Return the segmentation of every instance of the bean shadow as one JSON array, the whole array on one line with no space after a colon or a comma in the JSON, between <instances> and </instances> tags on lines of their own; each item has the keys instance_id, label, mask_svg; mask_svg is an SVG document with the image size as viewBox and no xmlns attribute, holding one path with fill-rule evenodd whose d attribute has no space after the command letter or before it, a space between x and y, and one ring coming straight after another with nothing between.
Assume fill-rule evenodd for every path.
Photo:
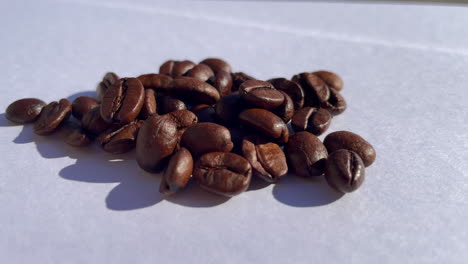
<instances>
[{"instance_id":1,"label":"bean shadow","mask_svg":"<svg viewBox=\"0 0 468 264\"><path fill-rule=\"evenodd\" d=\"M213 207L224 203L230 200L230 197L225 197L213 194L208 192L204 190L195 183L194 184L193 179L191 179L185 188L174 194L167 197L166 196L166 200L172 203L188 207L202 208L203 207Z\"/></svg>"},{"instance_id":2,"label":"bean shadow","mask_svg":"<svg viewBox=\"0 0 468 264\"><path fill-rule=\"evenodd\" d=\"M326 205L336 201L344 195L337 192L330 188L323 177L319 177L311 179L307 179L292 175L288 175L275 185L272 192L275 199L287 205L298 207L313 207Z\"/></svg>"},{"instance_id":3,"label":"bean shadow","mask_svg":"<svg viewBox=\"0 0 468 264\"><path fill-rule=\"evenodd\" d=\"M6 118L6 113L1 113L0 116L0 127L8 127L17 126L22 125L17 123L12 122Z\"/></svg>"}]
</instances>

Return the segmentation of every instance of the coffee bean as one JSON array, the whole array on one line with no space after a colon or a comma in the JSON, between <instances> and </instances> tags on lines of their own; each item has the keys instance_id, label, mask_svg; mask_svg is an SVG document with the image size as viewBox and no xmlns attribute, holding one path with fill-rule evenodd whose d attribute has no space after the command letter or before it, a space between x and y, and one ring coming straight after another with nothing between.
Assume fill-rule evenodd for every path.
<instances>
[{"instance_id":1,"label":"coffee bean","mask_svg":"<svg viewBox=\"0 0 468 264\"><path fill-rule=\"evenodd\" d=\"M292 80L299 84L304 91L305 99L304 106L311 106L318 107L321 103L326 102L329 98L330 94L329 89L325 82L317 76L311 73L306 72L293 76Z\"/></svg>"},{"instance_id":2,"label":"coffee bean","mask_svg":"<svg viewBox=\"0 0 468 264\"><path fill-rule=\"evenodd\" d=\"M219 70L221 71L216 72L215 76L211 77L208 81L208 83L215 87L218 91L219 92L221 97L228 95L230 93L233 84L231 74L225 71Z\"/></svg>"},{"instance_id":3,"label":"coffee bean","mask_svg":"<svg viewBox=\"0 0 468 264\"><path fill-rule=\"evenodd\" d=\"M215 112L218 119L223 123L227 124L231 124L236 122L240 112L244 110L245 108L241 101L241 95L237 92L235 92L223 97L216 103L215 108Z\"/></svg>"},{"instance_id":4,"label":"coffee bean","mask_svg":"<svg viewBox=\"0 0 468 264\"><path fill-rule=\"evenodd\" d=\"M214 123L207 123L198 123L186 129L181 139L181 145L187 147L194 156L199 156L206 153L213 152L229 152L233 149L233 144L229 130L225 127Z\"/></svg>"},{"instance_id":5,"label":"coffee bean","mask_svg":"<svg viewBox=\"0 0 468 264\"><path fill-rule=\"evenodd\" d=\"M195 66L196 64L191 61L187 60L181 61L177 61L169 60L162 64L158 73L170 76L175 77L183 76L185 74Z\"/></svg>"},{"instance_id":6,"label":"coffee bean","mask_svg":"<svg viewBox=\"0 0 468 264\"><path fill-rule=\"evenodd\" d=\"M279 91L274 88L270 83L262 81L256 80L250 80L243 82L239 89L239 92L243 100L249 104L259 108L266 109L266 110L273 109L281 105L284 101L284 95Z\"/></svg>"},{"instance_id":7,"label":"coffee bean","mask_svg":"<svg viewBox=\"0 0 468 264\"><path fill-rule=\"evenodd\" d=\"M287 94L282 91L279 92L283 94L284 100L282 104L278 107L272 110L272 112L276 114L279 117L286 123L290 121L294 114L295 109L294 108L294 104L292 100Z\"/></svg>"},{"instance_id":8,"label":"coffee bean","mask_svg":"<svg viewBox=\"0 0 468 264\"><path fill-rule=\"evenodd\" d=\"M76 119L81 120L84 114L85 114L90 110L95 107L99 105L99 102L95 99L91 97L87 96L81 96L72 101L72 114Z\"/></svg>"},{"instance_id":9,"label":"coffee bean","mask_svg":"<svg viewBox=\"0 0 468 264\"><path fill-rule=\"evenodd\" d=\"M358 135L354 133L347 131L337 131L327 135L324 140L324 144L330 154L340 149L345 149L356 152L360 156L366 167L370 166L375 160L376 156L375 150L371 144Z\"/></svg>"},{"instance_id":10,"label":"coffee bean","mask_svg":"<svg viewBox=\"0 0 468 264\"><path fill-rule=\"evenodd\" d=\"M359 188L362 184L365 178L365 167L363 162L359 155L355 152L344 149L341 149L334 152L328 157L325 168L325 178L329 185L336 190L343 193L346 193L354 191Z\"/></svg>"},{"instance_id":11,"label":"coffee bean","mask_svg":"<svg viewBox=\"0 0 468 264\"><path fill-rule=\"evenodd\" d=\"M110 124L104 121L101 116L100 111L100 106L98 106L88 111L83 117L81 121L81 124L84 130L94 135L98 135L107 129L110 125Z\"/></svg>"},{"instance_id":12,"label":"coffee bean","mask_svg":"<svg viewBox=\"0 0 468 264\"><path fill-rule=\"evenodd\" d=\"M305 107L295 113L292 119L291 124L295 132L303 131L307 131L317 136L320 135L327 130L331 123L332 117L330 113L326 110L322 108Z\"/></svg>"},{"instance_id":13,"label":"coffee bean","mask_svg":"<svg viewBox=\"0 0 468 264\"><path fill-rule=\"evenodd\" d=\"M101 116L107 123L116 122L122 124L126 124L134 120L140 112L144 102L145 93L143 86L139 80L135 78L125 78L118 81L105 92L101 107Z\"/></svg>"},{"instance_id":14,"label":"coffee bean","mask_svg":"<svg viewBox=\"0 0 468 264\"><path fill-rule=\"evenodd\" d=\"M174 151L179 143L180 138L186 128L197 123L197 118L191 111L185 110L180 110L163 115L153 115L146 119L141 127L137 138L136 151L136 158L140 167L145 170L151 172L156 172L160 171Z\"/></svg>"},{"instance_id":15,"label":"coffee bean","mask_svg":"<svg viewBox=\"0 0 468 264\"><path fill-rule=\"evenodd\" d=\"M216 121L216 115L215 111L213 107L205 104L201 104L192 108L191 111L197 116L198 120L198 122L210 122L215 123Z\"/></svg>"},{"instance_id":16,"label":"coffee bean","mask_svg":"<svg viewBox=\"0 0 468 264\"><path fill-rule=\"evenodd\" d=\"M67 120L69 121L64 122L64 123L62 127L62 134L63 132L65 138L64 141L68 144L75 147L83 147L89 145L92 141L91 137L84 130L80 125L80 124L75 121Z\"/></svg>"},{"instance_id":17,"label":"coffee bean","mask_svg":"<svg viewBox=\"0 0 468 264\"><path fill-rule=\"evenodd\" d=\"M242 83L248 80L255 80L257 79L253 77L242 72L231 73L233 85L232 86L232 91L238 91L240 86L242 85Z\"/></svg>"},{"instance_id":18,"label":"coffee bean","mask_svg":"<svg viewBox=\"0 0 468 264\"><path fill-rule=\"evenodd\" d=\"M42 110L38 118L34 124L34 132L39 135L48 135L54 132L62 122L67 120L71 114L72 108L71 103L66 99L62 99L58 102L52 102L45 106Z\"/></svg>"},{"instance_id":19,"label":"coffee bean","mask_svg":"<svg viewBox=\"0 0 468 264\"><path fill-rule=\"evenodd\" d=\"M280 146L265 139L260 137L245 137L242 143L242 149L243 155L250 163L253 170L253 174L268 182L274 183L287 174L288 168L285 155Z\"/></svg>"},{"instance_id":20,"label":"coffee bean","mask_svg":"<svg viewBox=\"0 0 468 264\"><path fill-rule=\"evenodd\" d=\"M297 82L290 81L284 78L275 78L277 79L272 79L268 80L276 89L284 92L291 97L292 100L294 104L294 110L296 111L300 109L304 106L304 99L305 97L304 92L301 86L296 83Z\"/></svg>"},{"instance_id":21,"label":"coffee bean","mask_svg":"<svg viewBox=\"0 0 468 264\"><path fill-rule=\"evenodd\" d=\"M10 121L23 124L33 122L37 119L46 103L41 100L34 98L25 98L16 101L10 104L7 108L5 114L6 118Z\"/></svg>"},{"instance_id":22,"label":"coffee bean","mask_svg":"<svg viewBox=\"0 0 468 264\"><path fill-rule=\"evenodd\" d=\"M137 77L137 78L142 84L145 89L152 89L156 91L167 91L168 88L173 79L169 76L161 74L144 74Z\"/></svg>"},{"instance_id":23,"label":"coffee bean","mask_svg":"<svg viewBox=\"0 0 468 264\"><path fill-rule=\"evenodd\" d=\"M150 89L146 89L145 91L145 95L143 105L139 115L139 118L144 120L148 118L150 116L154 114L157 114L157 104L154 90Z\"/></svg>"},{"instance_id":24,"label":"coffee bean","mask_svg":"<svg viewBox=\"0 0 468 264\"><path fill-rule=\"evenodd\" d=\"M157 98L158 112L161 115L180 110L184 110L187 109L187 108L184 102L176 98L169 96L160 96Z\"/></svg>"},{"instance_id":25,"label":"coffee bean","mask_svg":"<svg viewBox=\"0 0 468 264\"><path fill-rule=\"evenodd\" d=\"M329 111L332 115L336 115L340 114L346 110L347 106L347 104L345 100L341 94L336 90L332 88L330 88L330 96L328 100L324 102L321 103L321 107Z\"/></svg>"},{"instance_id":26,"label":"coffee bean","mask_svg":"<svg viewBox=\"0 0 468 264\"><path fill-rule=\"evenodd\" d=\"M215 76L214 72L213 71L208 65L202 64L198 64L189 71L187 72L186 76L198 79L205 82L209 79Z\"/></svg>"},{"instance_id":27,"label":"coffee bean","mask_svg":"<svg viewBox=\"0 0 468 264\"><path fill-rule=\"evenodd\" d=\"M159 191L163 194L168 195L172 194L176 192L180 189L186 186L192 174L194 164L191 154L187 149L182 147L172 156L162 178L160 185Z\"/></svg>"},{"instance_id":28,"label":"coffee bean","mask_svg":"<svg viewBox=\"0 0 468 264\"><path fill-rule=\"evenodd\" d=\"M102 147L105 151L115 154L120 154L125 153L133 149L136 144L136 140L139 129L144 121L136 120L117 129L111 129L101 134L98 139L98 142Z\"/></svg>"},{"instance_id":29,"label":"coffee bean","mask_svg":"<svg viewBox=\"0 0 468 264\"><path fill-rule=\"evenodd\" d=\"M181 77L179 78L175 78L171 84L170 89L170 93L177 97L190 102L197 104L208 104L210 105L216 103L220 99L220 95L216 88L209 84L197 79L188 77Z\"/></svg>"},{"instance_id":30,"label":"coffee bean","mask_svg":"<svg viewBox=\"0 0 468 264\"><path fill-rule=\"evenodd\" d=\"M294 171L299 176L306 177L319 176L323 174L328 153L326 148L318 138L309 132L303 131L297 133L290 137L289 141L286 148L286 155L289 163L290 169Z\"/></svg>"},{"instance_id":31,"label":"coffee bean","mask_svg":"<svg viewBox=\"0 0 468 264\"><path fill-rule=\"evenodd\" d=\"M195 164L195 167L193 173L194 180L204 189L210 192L221 195L231 197L239 194L246 190L250 183L252 173L252 169L249 162L245 159L237 154L226 152L213 152L204 154Z\"/></svg>"},{"instance_id":32,"label":"coffee bean","mask_svg":"<svg viewBox=\"0 0 468 264\"><path fill-rule=\"evenodd\" d=\"M159 74L170 76L172 75L173 68L176 62L177 61L172 60L168 60L161 65L159 69Z\"/></svg>"},{"instance_id":33,"label":"coffee bean","mask_svg":"<svg viewBox=\"0 0 468 264\"><path fill-rule=\"evenodd\" d=\"M287 126L282 119L277 116L268 110L254 108L245 110L240 113L239 118L240 122L250 127L251 127L269 137L273 138L279 143L283 144L288 142L289 132Z\"/></svg>"},{"instance_id":34,"label":"coffee bean","mask_svg":"<svg viewBox=\"0 0 468 264\"><path fill-rule=\"evenodd\" d=\"M341 91L343 87L343 81L340 76L339 76L335 73L327 71L318 71L312 73L317 76L323 80L327 85L330 88L332 88L336 90L337 91Z\"/></svg>"},{"instance_id":35,"label":"coffee bean","mask_svg":"<svg viewBox=\"0 0 468 264\"><path fill-rule=\"evenodd\" d=\"M102 101L103 98L105 93L109 87L110 87L116 82L120 79L118 75L112 72L109 72L104 75L103 80L99 83L97 87L96 86L97 99L99 102Z\"/></svg>"},{"instance_id":36,"label":"coffee bean","mask_svg":"<svg viewBox=\"0 0 468 264\"><path fill-rule=\"evenodd\" d=\"M224 71L228 73L231 73L232 71L231 66L225 61L221 59L217 58L208 58L204 60L199 63L207 65L216 73L220 71Z\"/></svg>"}]
</instances>

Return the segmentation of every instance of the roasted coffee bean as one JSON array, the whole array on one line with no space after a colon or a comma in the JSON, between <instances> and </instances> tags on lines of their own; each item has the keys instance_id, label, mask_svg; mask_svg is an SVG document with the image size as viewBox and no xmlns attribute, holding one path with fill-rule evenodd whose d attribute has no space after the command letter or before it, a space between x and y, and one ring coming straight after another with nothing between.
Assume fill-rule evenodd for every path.
<instances>
[{"instance_id":1,"label":"roasted coffee bean","mask_svg":"<svg viewBox=\"0 0 468 264\"><path fill-rule=\"evenodd\" d=\"M104 121L101 116L100 111L100 106L99 106L90 110L85 114L81 120L81 124L84 130L85 130L93 135L98 135L106 130L110 125L110 124Z\"/></svg>"},{"instance_id":2,"label":"roasted coffee bean","mask_svg":"<svg viewBox=\"0 0 468 264\"><path fill-rule=\"evenodd\" d=\"M72 114L76 119L81 120L84 115L85 114L90 110L95 107L99 105L99 102L95 99L91 97L87 96L81 96L72 101Z\"/></svg>"},{"instance_id":3,"label":"roasted coffee bean","mask_svg":"<svg viewBox=\"0 0 468 264\"><path fill-rule=\"evenodd\" d=\"M220 71L216 72L216 75L212 77L208 80L208 83L212 85L217 89L220 94L221 97L225 96L229 94L232 88L232 83L233 85L231 74L225 71Z\"/></svg>"},{"instance_id":4,"label":"roasted coffee bean","mask_svg":"<svg viewBox=\"0 0 468 264\"><path fill-rule=\"evenodd\" d=\"M184 102L176 98L169 96L160 96L157 98L158 112L161 115L180 110L184 110L187 109L187 108Z\"/></svg>"},{"instance_id":5,"label":"roasted coffee bean","mask_svg":"<svg viewBox=\"0 0 468 264\"><path fill-rule=\"evenodd\" d=\"M331 123L332 117L330 113L326 110L322 108L305 107L294 114L291 124L295 132L303 131L307 131L317 136L320 135L327 130Z\"/></svg>"},{"instance_id":6,"label":"roasted coffee bean","mask_svg":"<svg viewBox=\"0 0 468 264\"><path fill-rule=\"evenodd\" d=\"M156 91L167 91L168 88L173 79L169 76L161 74L144 74L137 77L137 78L142 84L145 89L152 89Z\"/></svg>"},{"instance_id":7,"label":"roasted coffee bean","mask_svg":"<svg viewBox=\"0 0 468 264\"><path fill-rule=\"evenodd\" d=\"M67 120L69 121L64 122L63 126L62 127L62 132L64 135L64 141L68 144L75 147L83 147L89 145L92 141L91 137L84 130L80 125L80 124L75 121Z\"/></svg>"},{"instance_id":8,"label":"roasted coffee bean","mask_svg":"<svg viewBox=\"0 0 468 264\"><path fill-rule=\"evenodd\" d=\"M181 145L187 147L194 156L199 156L206 153L213 152L230 152L233 147L233 143L231 140L231 136L229 131L226 127L213 123L205 122L207 123L198 123L192 126L187 128L182 136L181 141Z\"/></svg>"},{"instance_id":9,"label":"roasted coffee bean","mask_svg":"<svg viewBox=\"0 0 468 264\"><path fill-rule=\"evenodd\" d=\"M304 73L298 74L293 76L292 80L299 84L303 90L305 95L305 99L304 106L311 106L318 107L322 103L328 101L330 95L329 88L323 80L317 76L311 73Z\"/></svg>"},{"instance_id":10,"label":"roasted coffee bean","mask_svg":"<svg viewBox=\"0 0 468 264\"><path fill-rule=\"evenodd\" d=\"M190 110L197 116L198 120L198 122L212 122L212 123L216 122L216 116L215 109L211 106L205 104L201 104L194 107Z\"/></svg>"},{"instance_id":11,"label":"roasted coffee bean","mask_svg":"<svg viewBox=\"0 0 468 264\"><path fill-rule=\"evenodd\" d=\"M265 139L260 137L245 137L242 143L242 149L243 155L250 163L253 170L253 174L268 182L274 183L287 174L288 168L285 155L280 146Z\"/></svg>"},{"instance_id":12,"label":"roasted coffee bean","mask_svg":"<svg viewBox=\"0 0 468 264\"><path fill-rule=\"evenodd\" d=\"M25 98L16 101L10 104L7 108L5 114L6 118L10 121L23 124L33 122L37 119L46 103L41 100L34 98Z\"/></svg>"},{"instance_id":13,"label":"roasted coffee bean","mask_svg":"<svg viewBox=\"0 0 468 264\"><path fill-rule=\"evenodd\" d=\"M339 76L335 73L327 71L318 71L312 73L317 76L323 80L327 85L330 88L332 88L336 90L337 91L341 91L343 87L343 81L340 76Z\"/></svg>"},{"instance_id":14,"label":"roasted coffee bean","mask_svg":"<svg viewBox=\"0 0 468 264\"><path fill-rule=\"evenodd\" d=\"M120 77L116 74L112 72L109 72L105 74L102 81L100 82L96 88L97 99L98 101L102 101L103 98L105 93L109 87L111 87L114 83L120 79Z\"/></svg>"},{"instance_id":15,"label":"roasted coffee bean","mask_svg":"<svg viewBox=\"0 0 468 264\"><path fill-rule=\"evenodd\" d=\"M194 179L201 187L210 192L221 195L230 197L241 193L247 189L250 183L252 172L251 164L244 158L236 154L227 152L212 152L204 154L196 163L193 173Z\"/></svg>"},{"instance_id":16,"label":"roasted coffee bean","mask_svg":"<svg viewBox=\"0 0 468 264\"><path fill-rule=\"evenodd\" d=\"M255 80L257 79L253 77L242 72L231 73L233 85L232 86L232 91L238 91L240 86L242 85L242 83L248 80Z\"/></svg>"},{"instance_id":17,"label":"roasted coffee bean","mask_svg":"<svg viewBox=\"0 0 468 264\"><path fill-rule=\"evenodd\" d=\"M202 64L198 64L189 71L186 74L186 76L195 78L205 82L209 79L215 76L214 72L213 71L208 65Z\"/></svg>"},{"instance_id":18,"label":"roasted coffee bean","mask_svg":"<svg viewBox=\"0 0 468 264\"><path fill-rule=\"evenodd\" d=\"M292 100L287 94L282 91L280 91L283 95L284 96L284 100L282 104L278 107L272 110L272 112L276 114L278 116L286 123L290 121L294 114L295 109L294 108L294 104Z\"/></svg>"},{"instance_id":19,"label":"roasted coffee bean","mask_svg":"<svg viewBox=\"0 0 468 264\"><path fill-rule=\"evenodd\" d=\"M168 75L166 76L171 76L172 74L173 68L175 64L177 61L172 60L168 60L161 65L159 69L159 74Z\"/></svg>"},{"instance_id":20,"label":"roasted coffee bean","mask_svg":"<svg viewBox=\"0 0 468 264\"><path fill-rule=\"evenodd\" d=\"M180 110L164 115L152 115L143 123L138 134L136 148L136 158L140 167L145 170L151 172L156 172L161 170L178 145L181 136L186 128L197 123L197 118L191 111L185 110Z\"/></svg>"},{"instance_id":21,"label":"roasted coffee bean","mask_svg":"<svg viewBox=\"0 0 468 264\"><path fill-rule=\"evenodd\" d=\"M267 82L256 80L250 80L243 82L239 89L239 92L243 100L249 104L256 107L268 110L278 107L283 103L285 99L283 94L279 91L274 88L273 85Z\"/></svg>"},{"instance_id":22,"label":"roasted coffee bean","mask_svg":"<svg viewBox=\"0 0 468 264\"><path fill-rule=\"evenodd\" d=\"M295 172L299 176L305 177L318 176L323 174L328 153L327 150L320 140L314 135L306 131L302 131L295 134L290 138L286 148L286 154L289 164L289 168Z\"/></svg>"},{"instance_id":23,"label":"roasted coffee bean","mask_svg":"<svg viewBox=\"0 0 468 264\"><path fill-rule=\"evenodd\" d=\"M170 93L176 97L181 98L193 103L200 104L213 104L220 100L220 95L217 89L211 85L195 78L185 77L181 77L179 78L175 78L171 84L170 89Z\"/></svg>"},{"instance_id":24,"label":"roasted coffee bean","mask_svg":"<svg viewBox=\"0 0 468 264\"><path fill-rule=\"evenodd\" d=\"M296 111L300 109L304 106L304 97L305 99L303 88L295 82L288 80L284 78L276 78L274 79L267 80L278 90L280 90L284 92L288 95L289 95L292 100L294 104L294 110Z\"/></svg>"},{"instance_id":25,"label":"roasted coffee bean","mask_svg":"<svg viewBox=\"0 0 468 264\"><path fill-rule=\"evenodd\" d=\"M245 109L245 105L242 104L240 94L237 92L235 92L223 97L216 103L215 108L215 112L217 117L222 123L229 124L236 123L239 113Z\"/></svg>"},{"instance_id":26,"label":"roasted coffee bean","mask_svg":"<svg viewBox=\"0 0 468 264\"><path fill-rule=\"evenodd\" d=\"M359 155L355 152L344 149L340 149L330 154L327 160L325 168L325 178L329 185L336 190L343 193L346 193L354 191L359 188L362 184L365 178L365 167L363 162Z\"/></svg>"},{"instance_id":27,"label":"roasted coffee bean","mask_svg":"<svg viewBox=\"0 0 468 264\"><path fill-rule=\"evenodd\" d=\"M157 104L154 90L150 89L146 89L145 91L145 95L143 105L139 115L139 118L143 120L147 119L150 115L157 114Z\"/></svg>"},{"instance_id":28,"label":"roasted coffee bean","mask_svg":"<svg viewBox=\"0 0 468 264\"><path fill-rule=\"evenodd\" d=\"M67 120L71 114L72 108L71 103L66 99L62 99L58 102L52 102L45 106L40 113L39 118L35 121L34 126L34 132L39 135L48 135L54 132L62 122Z\"/></svg>"},{"instance_id":29,"label":"roasted coffee bean","mask_svg":"<svg viewBox=\"0 0 468 264\"><path fill-rule=\"evenodd\" d=\"M168 195L172 194L176 192L180 189L185 187L189 180L192 173L194 164L193 159L191 153L187 149L182 147L172 156L166 169L163 175L160 185L159 191L163 194Z\"/></svg>"},{"instance_id":30,"label":"roasted coffee bean","mask_svg":"<svg viewBox=\"0 0 468 264\"><path fill-rule=\"evenodd\" d=\"M283 144L288 142L289 132L287 126L282 119L277 116L268 110L254 108L245 110L240 113L239 118L240 122L261 132L265 135L274 139L279 143Z\"/></svg>"},{"instance_id":31,"label":"roasted coffee bean","mask_svg":"<svg viewBox=\"0 0 468 264\"><path fill-rule=\"evenodd\" d=\"M169 60L162 64L159 71L160 74L164 74L169 76L176 77L182 76L192 69L196 64L191 61L187 60L181 61L177 61Z\"/></svg>"},{"instance_id":32,"label":"roasted coffee bean","mask_svg":"<svg viewBox=\"0 0 468 264\"><path fill-rule=\"evenodd\" d=\"M327 135L324 140L324 144L330 154L340 149L345 149L353 151L359 155L367 168L369 166L375 161L376 155L375 150L372 145L365 140L360 136L354 133L347 131L337 131Z\"/></svg>"},{"instance_id":33,"label":"roasted coffee bean","mask_svg":"<svg viewBox=\"0 0 468 264\"><path fill-rule=\"evenodd\" d=\"M143 86L139 80L135 78L125 78L118 81L105 92L101 107L101 116L107 123L116 122L122 124L126 124L134 120L140 112L144 102L145 93Z\"/></svg>"},{"instance_id":34,"label":"roasted coffee bean","mask_svg":"<svg viewBox=\"0 0 468 264\"><path fill-rule=\"evenodd\" d=\"M204 60L199 63L207 65L216 73L220 71L224 71L228 73L231 73L232 70L230 65L225 61L221 59L217 58L208 58Z\"/></svg>"},{"instance_id":35,"label":"roasted coffee bean","mask_svg":"<svg viewBox=\"0 0 468 264\"><path fill-rule=\"evenodd\" d=\"M105 151L115 154L121 154L129 151L133 149L136 144L136 140L139 129L144 121L136 120L117 129L112 129L105 132L100 135L98 139L98 142L102 147Z\"/></svg>"},{"instance_id":36,"label":"roasted coffee bean","mask_svg":"<svg viewBox=\"0 0 468 264\"><path fill-rule=\"evenodd\" d=\"M343 96L336 90L332 88L330 88L330 96L328 100L324 102L321 103L321 107L329 111L332 115L336 115L340 114L346 110L347 104Z\"/></svg>"}]
</instances>

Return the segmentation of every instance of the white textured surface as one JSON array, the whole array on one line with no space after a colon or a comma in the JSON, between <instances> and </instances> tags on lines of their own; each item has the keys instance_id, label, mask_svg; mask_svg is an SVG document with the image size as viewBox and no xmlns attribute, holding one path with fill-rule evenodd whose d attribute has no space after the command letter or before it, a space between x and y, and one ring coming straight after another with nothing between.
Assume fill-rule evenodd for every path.
<instances>
[{"instance_id":1,"label":"white textured surface","mask_svg":"<svg viewBox=\"0 0 468 264\"><path fill-rule=\"evenodd\" d=\"M94 1L5 1L1 2L0 31L1 110L16 99L35 96L47 101L73 96L82 91L91 91L105 72L111 70L125 76L156 71L160 64L168 58L199 60L208 56L219 56L227 59L236 71L244 71L260 78L290 76L298 72L327 69L338 72L345 80L344 93L350 108L334 120L329 131L348 130L356 132L375 145L378 155L376 163L367 170L368 179L359 191L339 198L320 180L312 181L290 177L277 185L245 193L228 201L206 194L193 185L172 199L164 200L158 194L159 177L151 176L138 168L131 152L120 160L95 148L78 150L63 144L57 136L47 138L34 135L31 126L13 126L0 115L0 256L5 263L465 263L468 258L468 53L468 9L463 7L440 7L411 5L242 2L182 2L158 3L148 0L137 3Z\"/></svg>"}]
</instances>

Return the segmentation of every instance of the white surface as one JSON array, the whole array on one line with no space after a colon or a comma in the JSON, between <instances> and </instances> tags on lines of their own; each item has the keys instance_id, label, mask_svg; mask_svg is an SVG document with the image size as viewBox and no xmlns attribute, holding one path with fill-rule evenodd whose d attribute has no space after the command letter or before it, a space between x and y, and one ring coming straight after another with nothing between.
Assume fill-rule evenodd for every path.
<instances>
[{"instance_id":1,"label":"white surface","mask_svg":"<svg viewBox=\"0 0 468 264\"><path fill-rule=\"evenodd\" d=\"M111 70L127 77L154 71L168 58L199 60L209 56L217 56L227 59L236 71L243 71L263 79L280 76L289 77L298 72L326 69L338 72L345 80L344 94L350 109L334 119L329 131L348 130L356 132L375 145L378 155L377 161L367 171L367 179L359 191L339 198L322 182L289 177L280 183L227 200L204 193L194 185L167 201L158 194L159 176L148 175L136 166L133 153L121 156L108 155L97 148L75 149L62 143L58 136L42 137L32 134L32 126L14 126L0 116L0 254L2 263L465 263L468 256L468 86L468 9L464 7L441 7L412 5L243 2L187 2L155 3L149 0L131 4L127 2L81 1L50 1L5 1L1 2L0 83L0 109L5 109L10 102L23 97L38 97L48 101L66 97L76 97L79 92L92 90L105 72Z\"/></svg>"}]
</instances>

